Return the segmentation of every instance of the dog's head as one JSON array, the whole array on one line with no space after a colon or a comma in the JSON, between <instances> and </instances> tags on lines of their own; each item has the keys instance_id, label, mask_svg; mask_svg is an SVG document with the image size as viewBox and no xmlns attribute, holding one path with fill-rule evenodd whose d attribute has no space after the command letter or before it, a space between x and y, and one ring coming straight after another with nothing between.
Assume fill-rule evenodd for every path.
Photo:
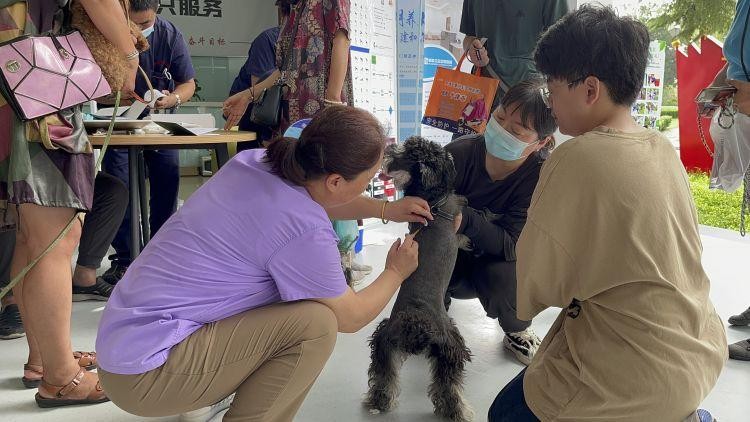
<instances>
[{"instance_id":1,"label":"dog's head","mask_svg":"<svg viewBox=\"0 0 750 422\"><path fill-rule=\"evenodd\" d=\"M412 137L400 144L395 144L387 147L384 156L383 167L384 175L393 179L397 189L401 190L408 196L417 196L429 201L444 196L453 191L456 174L452 156L438 144L419 137Z\"/></svg>"}]
</instances>

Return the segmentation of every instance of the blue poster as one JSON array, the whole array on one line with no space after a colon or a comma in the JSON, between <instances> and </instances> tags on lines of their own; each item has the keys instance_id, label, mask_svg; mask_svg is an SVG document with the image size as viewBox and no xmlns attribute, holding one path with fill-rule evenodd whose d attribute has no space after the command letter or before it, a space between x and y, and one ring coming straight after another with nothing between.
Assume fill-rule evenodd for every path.
<instances>
[{"instance_id":1,"label":"blue poster","mask_svg":"<svg viewBox=\"0 0 750 422\"><path fill-rule=\"evenodd\" d=\"M397 78L398 141L420 134L423 105L423 89L422 80L425 16L425 7L424 0L398 0L396 10Z\"/></svg>"},{"instance_id":2,"label":"blue poster","mask_svg":"<svg viewBox=\"0 0 750 422\"><path fill-rule=\"evenodd\" d=\"M430 44L424 46L424 63L423 76L425 84L433 82L438 67L450 69L456 68L458 62L451 52L439 45Z\"/></svg>"}]
</instances>

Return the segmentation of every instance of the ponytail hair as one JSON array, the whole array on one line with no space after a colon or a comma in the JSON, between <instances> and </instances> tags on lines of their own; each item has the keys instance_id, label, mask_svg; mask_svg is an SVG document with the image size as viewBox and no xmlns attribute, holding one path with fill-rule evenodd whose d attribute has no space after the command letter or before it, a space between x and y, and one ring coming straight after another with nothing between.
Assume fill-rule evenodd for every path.
<instances>
[{"instance_id":1,"label":"ponytail hair","mask_svg":"<svg viewBox=\"0 0 750 422\"><path fill-rule=\"evenodd\" d=\"M300 162L296 159L297 149L299 142L297 139L288 137L280 137L275 140L267 147L266 154L266 162L270 163L272 168L272 172L297 185L301 185L306 181L305 172Z\"/></svg>"},{"instance_id":2,"label":"ponytail hair","mask_svg":"<svg viewBox=\"0 0 750 422\"><path fill-rule=\"evenodd\" d=\"M270 164L273 173L297 185L333 174L339 174L347 180L353 180L364 172L373 168L381 158L385 144L385 134L379 121L371 114L363 110L352 107L340 106L333 106L325 109L317 114L302 132L299 139L284 137L277 138L271 142L266 151L265 161Z\"/></svg>"}]
</instances>

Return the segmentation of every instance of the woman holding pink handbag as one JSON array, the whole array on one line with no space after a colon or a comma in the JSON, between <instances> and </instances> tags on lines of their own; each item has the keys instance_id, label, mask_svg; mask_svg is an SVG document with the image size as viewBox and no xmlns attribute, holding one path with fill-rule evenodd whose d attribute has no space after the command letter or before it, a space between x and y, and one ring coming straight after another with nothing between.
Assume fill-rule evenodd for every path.
<instances>
[{"instance_id":1,"label":"woman holding pink handbag","mask_svg":"<svg viewBox=\"0 0 750 422\"><path fill-rule=\"evenodd\" d=\"M43 118L43 124L38 120L23 123L4 98L0 96L0 230L17 230L17 240L13 258L11 279L38 257L43 256L14 289L26 330L29 347L28 363L24 367L24 384L30 387L38 386L36 401L40 407L53 407L77 404L101 403L108 400L99 384L97 375L84 371L96 366L95 354L72 352L70 333L71 303L71 258L80 234L80 222L74 222L71 229L49 253L44 252L72 220L77 212L89 210L92 204L94 172L92 149L83 127L80 105ZM6 24L0 34L0 44L23 35L37 35L53 30L67 4L65 0L4 1L0 14ZM118 47L119 53L129 58L128 78L121 90L126 95L133 91L138 63L138 56L118 0L79 0L96 26L108 40ZM57 142L43 144L40 128L47 128ZM0 65L12 66L11 62Z\"/></svg>"}]
</instances>

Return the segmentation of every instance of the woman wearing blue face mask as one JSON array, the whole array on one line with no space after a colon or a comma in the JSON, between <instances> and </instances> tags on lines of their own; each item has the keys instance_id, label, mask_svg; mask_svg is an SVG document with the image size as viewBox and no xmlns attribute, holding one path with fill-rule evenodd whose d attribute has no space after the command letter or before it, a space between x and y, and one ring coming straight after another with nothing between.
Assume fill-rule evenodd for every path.
<instances>
[{"instance_id":1,"label":"woman wearing blue face mask","mask_svg":"<svg viewBox=\"0 0 750 422\"><path fill-rule=\"evenodd\" d=\"M467 198L469 204L464 207L459 232L471 240L472 251L459 251L454 272L445 300L448 308L451 298L462 299L479 298L488 316L498 321L505 334L503 345L525 364L529 364L541 341L530 327L531 322L516 319L516 297L515 244L526 221L526 215L544 160L554 145L553 134L558 127L541 94L544 80L533 79L521 82L510 89L490 118L484 135L473 135L459 139L446 146L453 156L457 172L456 193Z\"/></svg>"}]
</instances>

